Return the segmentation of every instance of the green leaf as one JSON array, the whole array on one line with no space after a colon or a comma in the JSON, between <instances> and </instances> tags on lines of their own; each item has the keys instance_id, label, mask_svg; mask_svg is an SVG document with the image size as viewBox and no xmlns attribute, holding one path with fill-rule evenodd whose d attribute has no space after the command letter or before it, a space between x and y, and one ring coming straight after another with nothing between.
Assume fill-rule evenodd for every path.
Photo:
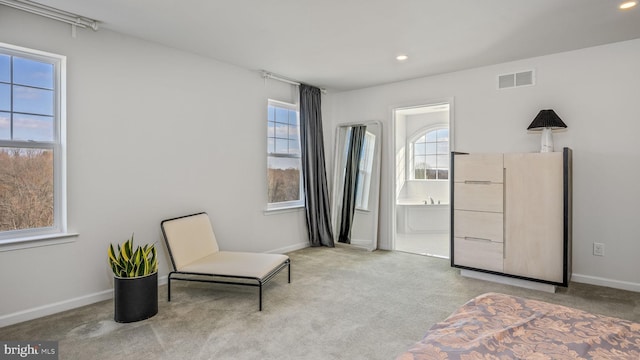
<instances>
[{"instance_id":1,"label":"green leaf","mask_svg":"<svg viewBox=\"0 0 640 360\"><path fill-rule=\"evenodd\" d=\"M111 243L108 249L108 256L110 263L117 263L118 261L117 256L116 258L115 252L112 244Z\"/></svg>"},{"instance_id":2,"label":"green leaf","mask_svg":"<svg viewBox=\"0 0 640 360\"><path fill-rule=\"evenodd\" d=\"M121 252L121 256L123 256L126 261L130 261L131 258L133 253L132 250L133 245L132 243L133 239L128 239L123 245L123 247Z\"/></svg>"},{"instance_id":3,"label":"green leaf","mask_svg":"<svg viewBox=\"0 0 640 360\"><path fill-rule=\"evenodd\" d=\"M138 275L138 276L142 276L147 275L147 268L146 263L147 262L143 261L139 264Z\"/></svg>"},{"instance_id":4,"label":"green leaf","mask_svg":"<svg viewBox=\"0 0 640 360\"><path fill-rule=\"evenodd\" d=\"M122 243L117 245L117 254L112 243L108 249L108 258L110 266L116 276L123 277L132 277L145 276L153 273L157 271L157 251L154 244L147 244L134 248L133 243L134 235L132 234L131 238Z\"/></svg>"}]
</instances>

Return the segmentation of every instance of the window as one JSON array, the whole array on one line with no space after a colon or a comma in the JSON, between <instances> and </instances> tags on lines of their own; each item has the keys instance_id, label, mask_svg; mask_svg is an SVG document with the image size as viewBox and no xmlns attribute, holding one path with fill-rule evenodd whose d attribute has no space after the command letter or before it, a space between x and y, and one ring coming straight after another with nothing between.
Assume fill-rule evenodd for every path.
<instances>
[{"instance_id":1,"label":"window","mask_svg":"<svg viewBox=\"0 0 640 360\"><path fill-rule=\"evenodd\" d=\"M428 130L411 143L412 156L411 157L411 179L419 180L424 179L429 180L448 179L449 169L449 132L448 128L438 128Z\"/></svg>"},{"instance_id":2,"label":"window","mask_svg":"<svg viewBox=\"0 0 640 360\"><path fill-rule=\"evenodd\" d=\"M9 243L20 239L66 232L64 208L64 163L64 118L64 77L65 57L17 47L0 43L0 243Z\"/></svg>"},{"instance_id":3,"label":"window","mask_svg":"<svg viewBox=\"0 0 640 360\"><path fill-rule=\"evenodd\" d=\"M267 160L268 198L268 209L298 207L304 204L302 193L302 181L300 141L299 111L297 105L270 100L268 103Z\"/></svg>"}]
</instances>

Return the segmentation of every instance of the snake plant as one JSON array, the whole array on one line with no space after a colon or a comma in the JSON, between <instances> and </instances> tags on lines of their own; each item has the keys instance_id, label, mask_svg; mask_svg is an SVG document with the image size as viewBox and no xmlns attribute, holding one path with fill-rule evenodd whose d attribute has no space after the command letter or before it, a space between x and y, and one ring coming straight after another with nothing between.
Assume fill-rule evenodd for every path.
<instances>
[{"instance_id":1,"label":"snake plant","mask_svg":"<svg viewBox=\"0 0 640 360\"><path fill-rule=\"evenodd\" d=\"M152 274L157 271L157 254L154 244L141 246L133 248L133 233L131 237L121 245L117 244L117 253L114 249L113 243L109 245L108 252L108 260L115 276L123 278L131 278L144 276Z\"/></svg>"}]
</instances>

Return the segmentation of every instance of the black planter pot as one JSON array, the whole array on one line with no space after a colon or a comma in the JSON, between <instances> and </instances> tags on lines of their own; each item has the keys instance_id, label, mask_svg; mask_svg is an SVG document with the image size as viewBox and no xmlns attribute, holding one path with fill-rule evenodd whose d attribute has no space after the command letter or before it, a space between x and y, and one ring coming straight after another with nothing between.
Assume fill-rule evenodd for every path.
<instances>
[{"instance_id":1,"label":"black planter pot","mask_svg":"<svg viewBox=\"0 0 640 360\"><path fill-rule=\"evenodd\" d=\"M148 276L133 278L124 278L114 277L114 302L115 310L114 321L122 323L134 322L147 319L157 314L158 310L158 291L157 272Z\"/></svg>"}]
</instances>

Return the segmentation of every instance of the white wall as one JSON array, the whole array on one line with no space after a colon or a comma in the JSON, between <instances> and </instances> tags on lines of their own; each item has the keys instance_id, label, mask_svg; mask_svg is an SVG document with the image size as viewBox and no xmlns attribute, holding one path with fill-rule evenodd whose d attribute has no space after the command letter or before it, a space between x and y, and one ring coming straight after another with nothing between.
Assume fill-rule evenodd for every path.
<instances>
[{"instance_id":1,"label":"white wall","mask_svg":"<svg viewBox=\"0 0 640 360\"><path fill-rule=\"evenodd\" d=\"M640 291L640 222L637 218L640 201L640 145L637 138L640 133L640 107L637 102L640 91L640 39L468 70L331 95L333 125L346 121L379 120L383 122L387 153L382 160L381 246L390 247L391 207L393 199L392 177L393 155L388 153L392 143L392 108L427 103L431 100L453 97L455 101L453 110L455 143L451 149L469 152L533 152L539 149L539 135L527 133L526 128L540 109L553 108L569 127L566 131L555 134L556 150L568 145L574 150L573 215L573 280ZM536 86L502 90L496 90L496 75L535 68ZM592 256L592 242L603 242L606 248L604 257Z\"/></svg>"},{"instance_id":2,"label":"white wall","mask_svg":"<svg viewBox=\"0 0 640 360\"><path fill-rule=\"evenodd\" d=\"M406 144L406 134L407 116L396 113L395 124L395 157L394 161L395 165L395 179L396 183L395 187L396 191L396 198L400 198L402 194L408 173L407 162L408 150ZM388 170L393 171L393 165L390 165ZM388 127L387 129L382 129L386 132L389 131ZM387 148L392 144L386 144Z\"/></svg>"},{"instance_id":3,"label":"white wall","mask_svg":"<svg viewBox=\"0 0 640 360\"><path fill-rule=\"evenodd\" d=\"M221 247L225 249L263 252L291 250L308 246L303 210L267 215L263 211L266 205L266 106L268 97L291 102L296 98L296 91L289 85L273 81L264 82L258 73L108 31L78 30L76 38L72 38L70 26L0 6L0 42L66 55L68 67L68 217L69 229L80 234L72 243L10 251L0 248L0 326L111 297L112 277L106 261L106 250L109 242L123 242L134 232L137 242L157 242L162 253L160 260L160 276L167 276L169 260L165 253L159 225L161 220L203 210L209 213Z\"/></svg>"}]
</instances>

